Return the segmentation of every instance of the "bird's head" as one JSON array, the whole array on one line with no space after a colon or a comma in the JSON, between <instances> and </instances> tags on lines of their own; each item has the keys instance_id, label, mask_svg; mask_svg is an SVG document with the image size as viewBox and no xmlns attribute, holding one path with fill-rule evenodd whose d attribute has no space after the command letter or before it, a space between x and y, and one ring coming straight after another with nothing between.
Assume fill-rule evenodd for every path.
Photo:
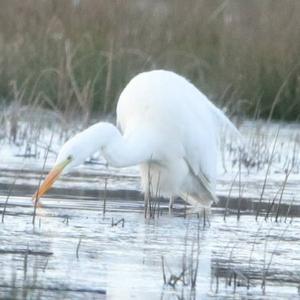
<instances>
[{"instance_id":1,"label":"bird's head","mask_svg":"<svg viewBox=\"0 0 300 300\"><path fill-rule=\"evenodd\" d=\"M40 198L53 184L59 176L63 173L68 173L71 169L84 163L85 160L91 156L96 152L101 149L101 146L106 143L110 135L109 129L113 125L102 123L98 123L77 134L66 142L62 147L59 153L55 163L53 167L48 174L43 182L33 196L33 199Z\"/></svg>"}]
</instances>

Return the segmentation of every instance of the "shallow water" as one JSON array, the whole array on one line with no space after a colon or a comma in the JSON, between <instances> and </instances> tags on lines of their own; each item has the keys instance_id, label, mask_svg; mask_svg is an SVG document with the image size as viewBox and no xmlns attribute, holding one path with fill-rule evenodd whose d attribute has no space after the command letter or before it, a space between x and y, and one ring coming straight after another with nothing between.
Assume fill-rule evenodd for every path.
<instances>
[{"instance_id":1,"label":"shallow water","mask_svg":"<svg viewBox=\"0 0 300 300\"><path fill-rule=\"evenodd\" d=\"M145 219L137 169L131 168L120 170L106 167L103 162L85 165L68 176L63 176L43 199L44 209L32 225L33 211L31 196L39 181L43 159L25 159L9 155L0 164L0 214L5 210L4 220L0 225L0 298L25 299L185 299L299 299L300 269L300 208L298 158L294 160L295 167L284 187L280 207L277 198L265 221L266 211L279 188L283 185L287 158L292 154L293 137L297 132L297 127L284 130L279 143L282 157L274 159L268 179L265 184L267 163L260 169L255 165L248 169L244 167L237 177L238 167L232 163L234 157L230 151L226 151L226 173L221 168L217 189L220 202L207 215L190 214L184 203L178 200L171 215L167 210L168 202L162 199L154 218ZM46 165L46 172L51 166L55 157L50 155ZM196 281L195 295L191 290L191 279L193 275ZM276 129L272 127L268 134L272 138ZM165 266L165 285L162 267L162 258ZM259 206L260 210L257 221L255 215ZM266 190L261 198L262 187ZM103 188L107 179L107 189ZM198 274L194 275L198 264ZM11 196L7 197L11 188ZM279 215L276 223L277 210Z\"/></svg>"},{"instance_id":2,"label":"shallow water","mask_svg":"<svg viewBox=\"0 0 300 300\"><path fill-rule=\"evenodd\" d=\"M128 200L107 197L105 215L103 215L103 199L74 197L68 199L46 198L42 217L36 217L35 227L32 223L33 208L28 197L13 196L9 200L4 220L0 227L1 242L0 251L1 281L0 295L4 298L14 291L21 300L25 290L30 297L44 299L51 297L69 299L95 298L122 299L174 299L183 292L189 300L190 286L183 288L181 282L174 287L164 285L161 258L165 259L167 280L173 275L179 276L183 268L182 263L184 256L188 265L191 260L194 246L194 268L196 263L197 233L199 228L199 266L196 289L196 299L230 299L240 294L251 299L295 299L298 295L300 260L299 250L300 244L300 223L298 218L284 218L279 222L265 221L261 217L257 223L254 216L250 214L243 214L238 222L236 214L232 214L224 221L222 209L214 209L204 223L204 219L195 215L185 215L184 205L177 203L172 215L169 215L166 202L162 202L159 215L154 219L144 219L142 199ZM264 277L266 281L265 292L261 287ZM1 208L7 197L0 197ZM124 223L113 224L124 219ZM15 292L14 285L19 288Z\"/></svg>"}]
</instances>

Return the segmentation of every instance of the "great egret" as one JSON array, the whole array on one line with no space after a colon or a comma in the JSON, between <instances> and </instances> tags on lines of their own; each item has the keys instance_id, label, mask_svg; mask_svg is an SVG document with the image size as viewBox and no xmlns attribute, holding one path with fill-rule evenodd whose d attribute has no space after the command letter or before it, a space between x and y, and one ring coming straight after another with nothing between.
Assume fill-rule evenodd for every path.
<instances>
[{"instance_id":1,"label":"great egret","mask_svg":"<svg viewBox=\"0 0 300 300\"><path fill-rule=\"evenodd\" d=\"M139 165L143 190L148 194L158 190L160 195L169 197L180 196L190 204L208 207L217 199L215 193L218 139L221 133L220 128L226 126L238 134L238 131L225 115L202 93L192 84L184 78L172 72L163 70L156 70L139 74L132 79L121 93L117 107L117 120L118 128L111 123L103 122L96 123L73 137L62 146L54 166L47 176L35 195L41 197L50 187L62 172L66 173L73 168L81 164L89 157L100 150L109 165L116 167L123 167Z\"/></svg>"}]
</instances>

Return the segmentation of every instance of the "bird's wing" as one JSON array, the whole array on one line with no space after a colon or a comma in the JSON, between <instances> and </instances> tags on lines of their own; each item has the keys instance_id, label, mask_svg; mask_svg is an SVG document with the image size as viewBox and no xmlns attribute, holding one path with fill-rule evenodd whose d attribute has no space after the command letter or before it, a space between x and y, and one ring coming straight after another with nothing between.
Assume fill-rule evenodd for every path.
<instances>
[{"instance_id":1,"label":"bird's wing","mask_svg":"<svg viewBox=\"0 0 300 300\"><path fill-rule=\"evenodd\" d=\"M216 127L209 116L202 115L200 120L198 115L192 113L186 120L185 125L184 123L185 129L184 142L183 146L185 150L185 155L184 159L189 169L189 172L192 177L199 198L204 197L212 201L217 201L217 197L215 195L216 177L217 144L217 131Z\"/></svg>"},{"instance_id":2,"label":"bird's wing","mask_svg":"<svg viewBox=\"0 0 300 300\"><path fill-rule=\"evenodd\" d=\"M216 196L211 183L210 181L200 168L198 170L198 174L197 172L196 174L194 169L189 162L189 160L185 159L184 159L188 167L190 174L194 179L195 183L196 181L198 185L201 190L201 194L199 193L197 198L201 198L201 196L206 199L201 199L215 202L218 202L218 198Z\"/></svg>"},{"instance_id":3,"label":"bird's wing","mask_svg":"<svg viewBox=\"0 0 300 300\"><path fill-rule=\"evenodd\" d=\"M185 131L184 146L186 155L185 160L191 174L194 179L194 183L197 183L199 188L199 202L203 198L216 202L219 201L215 194L217 172L216 168L217 164L217 160L218 144L222 129L226 128L234 136L238 138L239 142L242 142L242 138L240 133L226 115L203 96L204 97L197 98L197 101L191 101L187 103L192 109L184 119L184 133Z\"/></svg>"}]
</instances>

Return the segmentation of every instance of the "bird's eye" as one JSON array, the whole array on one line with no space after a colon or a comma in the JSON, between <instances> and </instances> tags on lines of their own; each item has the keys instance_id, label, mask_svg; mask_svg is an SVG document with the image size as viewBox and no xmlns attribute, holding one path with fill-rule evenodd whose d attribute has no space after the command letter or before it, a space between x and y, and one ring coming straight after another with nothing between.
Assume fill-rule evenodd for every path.
<instances>
[{"instance_id":1,"label":"bird's eye","mask_svg":"<svg viewBox=\"0 0 300 300\"><path fill-rule=\"evenodd\" d=\"M72 156L70 154L67 158L68 161L71 161L72 160Z\"/></svg>"}]
</instances>

